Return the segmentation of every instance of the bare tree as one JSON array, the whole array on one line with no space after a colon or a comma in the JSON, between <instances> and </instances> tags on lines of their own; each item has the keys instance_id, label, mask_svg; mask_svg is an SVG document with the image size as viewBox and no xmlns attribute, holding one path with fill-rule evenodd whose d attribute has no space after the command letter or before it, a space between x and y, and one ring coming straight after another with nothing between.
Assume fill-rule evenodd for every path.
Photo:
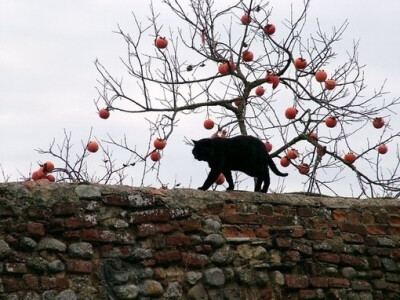
<instances>
[{"instance_id":1,"label":"bare tree","mask_svg":"<svg viewBox=\"0 0 400 300\"><path fill-rule=\"evenodd\" d=\"M122 184L127 177L125 170L135 165L136 163L132 158L120 165L118 163L114 157L111 150L100 145L101 150L103 155L100 166L102 170L101 174L92 173L89 169L87 159L91 152L87 145L92 141L97 143L95 139L92 139L92 129L90 132L87 142L85 143L81 140L80 151L73 151L72 133L67 133L64 129L64 141L58 145L54 139L47 149L38 148L36 151L41 154L49 155L56 159L57 159L57 167L48 171L46 169L46 163L38 162L39 169L31 174L31 177L35 180L49 180L49 178L45 176L53 172L58 174L57 182L87 182L109 184ZM34 173L39 171L42 174L34 176Z\"/></svg>"},{"instance_id":2,"label":"bare tree","mask_svg":"<svg viewBox=\"0 0 400 300\"><path fill-rule=\"evenodd\" d=\"M256 136L263 140L278 139L280 147L274 146L270 156L284 159L305 175L305 190L310 193L341 193L331 188L335 182L346 179L341 174L347 168L358 181L360 187L354 190L354 196L363 197L392 196L400 192L399 153L397 148L397 161L388 169L382 165L382 156L377 150L378 145L397 145L400 134L390 126L390 117L400 98L389 99L383 84L371 93L367 89L364 77L364 67L358 60L358 43L348 50L345 59L338 59L337 46L348 26L347 21L326 32L318 22L315 32L308 35L305 30L310 1L304 0L302 10L288 12L288 18L277 24L272 23L272 12L268 2L263 0L252 0L218 3L212 0L164 0L162 7L179 26L166 28L160 22L160 15L151 4L147 18L133 14L135 29L130 33L118 26L117 34L126 42L127 56L121 60L128 79L113 75L98 59L95 64L99 74L98 97L95 102L97 108L137 115L143 115L149 120L150 128L149 148L147 153L141 155L124 140L118 141L109 136L108 143L130 151L135 162L145 162L143 177L154 168L154 164L146 165L146 157L152 153L151 141L156 137L167 140L179 124L179 116L183 114L203 114L205 119L212 119L218 126L218 132L225 130L228 136L240 134ZM295 148L300 157L289 159L287 154ZM336 127L327 127L326 122L329 117ZM283 98L290 99L290 105L282 106ZM349 152L354 156L343 156ZM321 74L329 77L320 79ZM290 106L286 116L284 111ZM373 124L382 129L374 129ZM328 70L317 75L318 71Z\"/></svg>"}]
</instances>

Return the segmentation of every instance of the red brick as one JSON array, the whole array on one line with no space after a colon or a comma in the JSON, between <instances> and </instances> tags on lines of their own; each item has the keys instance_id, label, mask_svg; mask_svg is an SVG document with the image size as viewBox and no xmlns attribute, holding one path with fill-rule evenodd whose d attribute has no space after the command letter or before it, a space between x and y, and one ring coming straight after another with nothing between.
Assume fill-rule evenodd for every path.
<instances>
[{"instance_id":1,"label":"red brick","mask_svg":"<svg viewBox=\"0 0 400 300\"><path fill-rule=\"evenodd\" d=\"M207 255L190 253L182 253L182 263L183 263L185 267L189 267L202 268L209 263L209 259Z\"/></svg>"},{"instance_id":2,"label":"red brick","mask_svg":"<svg viewBox=\"0 0 400 300\"><path fill-rule=\"evenodd\" d=\"M332 221L328 220L319 217L315 217L311 220L312 228L315 229L327 229L331 227Z\"/></svg>"},{"instance_id":3,"label":"red brick","mask_svg":"<svg viewBox=\"0 0 400 300\"><path fill-rule=\"evenodd\" d=\"M390 283L383 281L379 280L375 280L374 283L374 287L375 285L376 289L383 290L392 291L390 292L400 293L400 284Z\"/></svg>"},{"instance_id":4,"label":"red brick","mask_svg":"<svg viewBox=\"0 0 400 300\"><path fill-rule=\"evenodd\" d=\"M133 255L133 250L131 247L127 246L123 246L119 247L112 245L104 245L100 247L101 251L101 256L104 257L110 257L127 258Z\"/></svg>"},{"instance_id":5,"label":"red brick","mask_svg":"<svg viewBox=\"0 0 400 300\"><path fill-rule=\"evenodd\" d=\"M344 241L347 243L364 243L364 239L361 235L357 234L347 233L347 232L340 233L343 240Z\"/></svg>"},{"instance_id":6,"label":"red brick","mask_svg":"<svg viewBox=\"0 0 400 300\"><path fill-rule=\"evenodd\" d=\"M10 263L25 263L29 260L30 260L32 256L31 253L27 252L20 252L14 251L16 252L13 252L11 257L9 259Z\"/></svg>"},{"instance_id":7,"label":"red brick","mask_svg":"<svg viewBox=\"0 0 400 300\"><path fill-rule=\"evenodd\" d=\"M293 227L291 236L297 238L303 237L307 232L305 229L298 227Z\"/></svg>"},{"instance_id":8,"label":"red brick","mask_svg":"<svg viewBox=\"0 0 400 300\"><path fill-rule=\"evenodd\" d=\"M304 290L300 290L299 293L299 299L315 299L317 298L317 294L315 290L306 289Z\"/></svg>"},{"instance_id":9,"label":"red brick","mask_svg":"<svg viewBox=\"0 0 400 300\"><path fill-rule=\"evenodd\" d=\"M54 204L52 208L53 215L58 216L74 215L75 214L78 212L78 206L74 204L70 203L56 203L58 204Z\"/></svg>"},{"instance_id":10,"label":"red brick","mask_svg":"<svg viewBox=\"0 0 400 300\"><path fill-rule=\"evenodd\" d=\"M171 221L173 222L163 223L157 223L155 224L156 228L156 231L160 233L166 233L177 230L178 228L178 223L175 221Z\"/></svg>"},{"instance_id":11,"label":"red brick","mask_svg":"<svg viewBox=\"0 0 400 300\"><path fill-rule=\"evenodd\" d=\"M190 232L201 231L202 229L201 221L197 219L193 220L193 219L189 220L180 220L179 223L180 228L185 232Z\"/></svg>"},{"instance_id":12,"label":"red brick","mask_svg":"<svg viewBox=\"0 0 400 300\"><path fill-rule=\"evenodd\" d=\"M240 226L241 227L233 226L224 226L223 229L223 235L227 238L247 237L251 237L249 238L255 237L254 229L252 228Z\"/></svg>"},{"instance_id":13,"label":"red brick","mask_svg":"<svg viewBox=\"0 0 400 300\"><path fill-rule=\"evenodd\" d=\"M162 222L169 221L171 217L170 211L166 209L149 209L151 210L147 210L136 212L134 212L130 214L130 223L131 223L138 224L136 223Z\"/></svg>"},{"instance_id":14,"label":"red brick","mask_svg":"<svg viewBox=\"0 0 400 300\"><path fill-rule=\"evenodd\" d=\"M312 247L308 245L298 242L293 242L293 247L291 247L295 250L297 250L301 253L307 255L312 255Z\"/></svg>"},{"instance_id":15,"label":"red brick","mask_svg":"<svg viewBox=\"0 0 400 300\"><path fill-rule=\"evenodd\" d=\"M140 237L144 237L151 236L155 234L156 234L157 230L156 225L152 223L143 223L138 225L137 235Z\"/></svg>"},{"instance_id":16,"label":"red brick","mask_svg":"<svg viewBox=\"0 0 400 300\"><path fill-rule=\"evenodd\" d=\"M275 216L264 216L263 219L263 224L265 224L275 226L291 226L295 225L295 218L292 216L277 216L273 215Z\"/></svg>"},{"instance_id":17,"label":"red brick","mask_svg":"<svg viewBox=\"0 0 400 300\"><path fill-rule=\"evenodd\" d=\"M64 239L80 240L81 238L81 231L79 230L69 230L64 232L63 231L63 235L62 233Z\"/></svg>"},{"instance_id":18,"label":"red brick","mask_svg":"<svg viewBox=\"0 0 400 300\"><path fill-rule=\"evenodd\" d=\"M122 196L118 194L111 194L103 197L102 200L103 201L105 205L116 206L129 206L129 202L127 198Z\"/></svg>"},{"instance_id":19,"label":"red brick","mask_svg":"<svg viewBox=\"0 0 400 300\"><path fill-rule=\"evenodd\" d=\"M314 253L314 257L319 260L322 261L331 263L335 263L336 264L340 262L340 255L338 254L326 252L320 252L318 253Z\"/></svg>"},{"instance_id":20,"label":"red brick","mask_svg":"<svg viewBox=\"0 0 400 300\"><path fill-rule=\"evenodd\" d=\"M366 229L368 233L368 234L375 235L383 235L387 234L387 226L383 225L365 225Z\"/></svg>"},{"instance_id":21,"label":"red brick","mask_svg":"<svg viewBox=\"0 0 400 300\"><path fill-rule=\"evenodd\" d=\"M389 235L400 236L400 228L399 228L392 227L388 228L388 231Z\"/></svg>"},{"instance_id":22,"label":"red brick","mask_svg":"<svg viewBox=\"0 0 400 300\"><path fill-rule=\"evenodd\" d=\"M182 234L173 234L175 235L167 236L166 239L166 244L172 246L189 246L191 243L190 237L187 236Z\"/></svg>"},{"instance_id":23,"label":"red brick","mask_svg":"<svg viewBox=\"0 0 400 300\"><path fill-rule=\"evenodd\" d=\"M313 217L314 215L313 209L309 207L299 207L297 210L297 215L301 217Z\"/></svg>"},{"instance_id":24,"label":"red brick","mask_svg":"<svg viewBox=\"0 0 400 300\"><path fill-rule=\"evenodd\" d=\"M392 250L392 254L393 258L398 259L396 260L400 260L400 249L398 248Z\"/></svg>"},{"instance_id":25,"label":"red brick","mask_svg":"<svg viewBox=\"0 0 400 300\"><path fill-rule=\"evenodd\" d=\"M25 263L5 263L5 270L7 273L14 274L23 274L28 273L28 270Z\"/></svg>"},{"instance_id":26,"label":"red brick","mask_svg":"<svg viewBox=\"0 0 400 300\"><path fill-rule=\"evenodd\" d=\"M329 238L333 238L335 235L335 233L333 229L331 228L329 228L326 233L326 237Z\"/></svg>"},{"instance_id":27,"label":"red brick","mask_svg":"<svg viewBox=\"0 0 400 300\"><path fill-rule=\"evenodd\" d=\"M56 277L55 280L55 288L58 292L59 291L66 289L70 287L70 282L68 278L66 277Z\"/></svg>"},{"instance_id":28,"label":"red brick","mask_svg":"<svg viewBox=\"0 0 400 300\"><path fill-rule=\"evenodd\" d=\"M310 280L310 284L314 287L321 288L325 288L329 286L328 278L326 277L311 277Z\"/></svg>"},{"instance_id":29,"label":"red brick","mask_svg":"<svg viewBox=\"0 0 400 300\"><path fill-rule=\"evenodd\" d=\"M158 234L153 237L152 236L151 242L155 249L161 249L165 248L166 243L165 240L165 235ZM142 244L144 245L143 241Z\"/></svg>"},{"instance_id":30,"label":"red brick","mask_svg":"<svg viewBox=\"0 0 400 300\"><path fill-rule=\"evenodd\" d=\"M40 282L38 286L38 287L41 291L45 291L55 289L55 290L60 291L70 287L70 284L69 280L65 277L50 277L42 276L44 277L40 277Z\"/></svg>"},{"instance_id":31,"label":"red brick","mask_svg":"<svg viewBox=\"0 0 400 300\"><path fill-rule=\"evenodd\" d=\"M86 227L90 227L96 225L97 222L95 221L89 221L83 218L72 217L65 220L65 225L67 229L77 229Z\"/></svg>"},{"instance_id":32,"label":"red brick","mask_svg":"<svg viewBox=\"0 0 400 300\"><path fill-rule=\"evenodd\" d=\"M362 218L361 214L357 212L349 211L347 214L347 220L351 223L357 223L361 222L361 218Z\"/></svg>"},{"instance_id":33,"label":"red brick","mask_svg":"<svg viewBox=\"0 0 400 300\"><path fill-rule=\"evenodd\" d=\"M91 273L93 270L93 266L91 261L79 260L68 260L66 263L66 268L67 272L76 273L80 273L82 274L87 273Z\"/></svg>"},{"instance_id":34,"label":"red brick","mask_svg":"<svg viewBox=\"0 0 400 300\"><path fill-rule=\"evenodd\" d=\"M14 248L18 247L19 243L18 239L12 235L8 234L4 237L4 240L10 247Z\"/></svg>"},{"instance_id":35,"label":"red brick","mask_svg":"<svg viewBox=\"0 0 400 300\"><path fill-rule=\"evenodd\" d=\"M400 227L400 215L389 215L389 224L394 227Z\"/></svg>"},{"instance_id":36,"label":"red brick","mask_svg":"<svg viewBox=\"0 0 400 300\"><path fill-rule=\"evenodd\" d=\"M55 288L55 286L53 278L49 277L41 277L40 280L40 288L42 291L51 290Z\"/></svg>"},{"instance_id":37,"label":"red brick","mask_svg":"<svg viewBox=\"0 0 400 300\"><path fill-rule=\"evenodd\" d=\"M223 210L223 203L210 203L212 204L207 204L207 212L212 215L216 214L220 214Z\"/></svg>"},{"instance_id":38,"label":"red brick","mask_svg":"<svg viewBox=\"0 0 400 300\"><path fill-rule=\"evenodd\" d=\"M367 231L364 226L365 225L355 223L339 222L338 225L341 231L346 232L359 234L363 236L367 235Z\"/></svg>"},{"instance_id":39,"label":"red brick","mask_svg":"<svg viewBox=\"0 0 400 300\"><path fill-rule=\"evenodd\" d=\"M295 210L291 209L291 207L284 205L276 205L278 206L274 206L273 212L274 210L274 215L283 216L294 216L295 212Z\"/></svg>"},{"instance_id":40,"label":"red brick","mask_svg":"<svg viewBox=\"0 0 400 300\"><path fill-rule=\"evenodd\" d=\"M350 283L348 279L344 278L336 278L330 277L332 278L328 278L328 281L329 287L333 287L340 288L349 287L350 285Z\"/></svg>"},{"instance_id":41,"label":"red brick","mask_svg":"<svg viewBox=\"0 0 400 300\"><path fill-rule=\"evenodd\" d=\"M65 219L59 218L53 218L55 219L51 219L48 224L48 231L53 233L56 232L60 232L65 231Z\"/></svg>"},{"instance_id":42,"label":"red brick","mask_svg":"<svg viewBox=\"0 0 400 300\"><path fill-rule=\"evenodd\" d=\"M116 236L115 232L109 230L89 229L84 229L83 231L82 229L81 237L83 241L100 242L112 242L116 241Z\"/></svg>"},{"instance_id":43,"label":"red brick","mask_svg":"<svg viewBox=\"0 0 400 300\"><path fill-rule=\"evenodd\" d=\"M309 278L305 275L299 275L289 274L285 274L285 279L286 285L290 288L306 289L309 285Z\"/></svg>"},{"instance_id":44,"label":"red brick","mask_svg":"<svg viewBox=\"0 0 400 300\"><path fill-rule=\"evenodd\" d=\"M279 237L277 238L276 239L276 243L279 248L290 248L292 244L292 242L291 238L283 237Z\"/></svg>"},{"instance_id":45,"label":"red brick","mask_svg":"<svg viewBox=\"0 0 400 300\"><path fill-rule=\"evenodd\" d=\"M156 265L156 261L153 259L147 259L142 262L143 266L148 267L154 267Z\"/></svg>"},{"instance_id":46,"label":"red brick","mask_svg":"<svg viewBox=\"0 0 400 300\"><path fill-rule=\"evenodd\" d=\"M39 291L39 277L30 274L27 274L23 275L23 280L28 290L37 291Z\"/></svg>"},{"instance_id":47,"label":"red brick","mask_svg":"<svg viewBox=\"0 0 400 300\"><path fill-rule=\"evenodd\" d=\"M9 220L5 222L5 228L6 232L18 233L25 232L27 227L27 223L23 222L17 222Z\"/></svg>"},{"instance_id":48,"label":"red brick","mask_svg":"<svg viewBox=\"0 0 400 300\"><path fill-rule=\"evenodd\" d=\"M45 228L43 224L41 223L32 222L28 222L27 227L28 234L32 236L44 236L45 234Z\"/></svg>"},{"instance_id":49,"label":"red brick","mask_svg":"<svg viewBox=\"0 0 400 300\"><path fill-rule=\"evenodd\" d=\"M373 215L372 214L368 212L364 212L362 215L361 223L362 222L364 224L373 224L375 223L375 219Z\"/></svg>"},{"instance_id":50,"label":"red brick","mask_svg":"<svg viewBox=\"0 0 400 300\"><path fill-rule=\"evenodd\" d=\"M306 238L312 240L322 240L326 239L327 235L327 232L324 230L307 230Z\"/></svg>"},{"instance_id":51,"label":"red brick","mask_svg":"<svg viewBox=\"0 0 400 300\"><path fill-rule=\"evenodd\" d=\"M270 228L270 234L275 237L291 237L293 233L293 227L288 227L284 226L286 227L280 227Z\"/></svg>"},{"instance_id":52,"label":"red brick","mask_svg":"<svg viewBox=\"0 0 400 300\"><path fill-rule=\"evenodd\" d=\"M258 211L260 215L272 216L273 214L273 209L272 205L266 204L264 204L260 206Z\"/></svg>"},{"instance_id":53,"label":"red brick","mask_svg":"<svg viewBox=\"0 0 400 300\"><path fill-rule=\"evenodd\" d=\"M255 214L243 213L227 213L223 212L225 213L220 214L220 218L222 222L222 223L233 224L261 224L261 217Z\"/></svg>"},{"instance_id":54,"label":"red brick","mask_svg":"<svg viewBox=\"0 0 400 300\"><path fill-rule=\"evenodd\" d=\"M346 212L343 210L339 209L335 209L333 212L332 216L334 220L341 221L346 221L347 217L346 219Z\"/></svg>"},{"instance_id":55,"label":"red brick","mask_svg":"<svg viewBox=\"0 0 400 300\"><path fill-rule=\"evenodd\" d=\"M2 275L2 281L3 287L5 292L8 293L19 291L22 287L22 283L20 279L16 278L4 278Z\"/></svg>"},{"instance_id":56,"label":"red brick","mask_svg":"<svg viewBox=\"0 0 400 300\"><path fill-rule=\"evenodd\" d=\"M254 231L255 236L259 238L269 238L270 236L269 229L265 227L261 227L259 228L255 228Z\"/></svg>"},{"instance_id":57,"label":"red brick","mask_svg":"<svg viewBox=\"0 0 400 300\"><path fill-rule=\"evenodd\" d=\"M177 250L167 250L163 251L160 251L156 253L155 259L156 263L161 264L169 264L175 262L177 262L181 260L181 253Z\"/></svg>"},{"instance_id":58,"label":"red brick","mask_svg":"<svg viewBox=\"0 0 400 300\"><path fill-rule=\"evenodd\" d=\"M203 253L211 253L213 250L212 246L207 244L203 244L205 245L198 245L194 247L194 251L196 252Z\"/></svg>"},{"instance_id":59,"label":"red brick","mask_svg":"<svg viewBox=\"0 0 400 300\"><path fill-rule=\"evenodd\" d=\"M258 287L260 297L259 299L263 300L276 299L275 295L274 288L270 286L271 287L259 288Z\"/></svg>"},{"instance_id":60,"label":"red brick","mask_svg":"<svg viewBox=\"0 0 400 300\"><path fill-rule=\"evenodd\" d=\"M224 205L223 203L223 207L222 211L225 213L230 214L235 214L239 211L237 211L237 207L236 204L230 203L225 203Z\"/></svg>"},{"instance_id":61,"label":"red brick","mask_svg":"<svg viewBox=\"0 0 400 300\"><path fill-rule=\"evenodd\" d=\"M367 278L370 279L380 279L384 276L384 272L380 270L368 270L370 271L366 271Z\"/></svg>"},{"instance_id":62,"label":"red brick","mask_svg":"<svg viewBox=\"0 0 400 300\"><path fill-rule=\"evenodd\" d=\"M285 259L286 259L293 262L297 262L301 261L302 258L299 252L297 251L286 251L285 254Z\"/></svg>"},{"instance_id":63,"label":"red brick","mask_svg":"<svg viewBox=\"0 0 400 300\"><path fill-rule=\"evenodd\" d=\"M367 265L367 263L364 258L354 256L345 254L342 254L340 255L341 259L341 263L352 266L359 267L366 267Z\"/></svg>"}]
</instances>

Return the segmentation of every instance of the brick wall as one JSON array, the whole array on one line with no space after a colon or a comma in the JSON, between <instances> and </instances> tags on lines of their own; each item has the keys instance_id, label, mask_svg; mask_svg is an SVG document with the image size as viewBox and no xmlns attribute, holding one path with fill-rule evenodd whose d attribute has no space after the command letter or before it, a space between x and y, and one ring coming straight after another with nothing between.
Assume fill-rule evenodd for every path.
<instances>
[{"instance_id":1,"label":"brick wall","mask_svg":"<svg viewBox=\"0 0 400 300\"><path fill-rule=\"evenodd\" d=\"M251 192L205 192L187 189L165 191L118 186L84 185L42 183L2 183L0 187L0 299L46 300L97 299L361 299L400 299L400 201L395 199L358 200L354 199L306 197L302 195L272 194L265 195Z\"/></svg>"}]
</instances>

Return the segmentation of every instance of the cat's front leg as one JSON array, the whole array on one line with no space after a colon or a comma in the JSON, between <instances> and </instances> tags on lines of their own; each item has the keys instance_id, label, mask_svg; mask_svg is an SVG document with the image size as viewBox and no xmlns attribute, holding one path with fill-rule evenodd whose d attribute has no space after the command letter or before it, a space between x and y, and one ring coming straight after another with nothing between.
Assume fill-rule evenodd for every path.
<instances>
[{"instance_id":1,"label":"cat's front leg","mask_svg":"<svg viewBox=\"0 0 400 300\"><path fill-rule=\"evenodd\" d=\"M217 179L221 171L215 169L211 169L210 173L209 173L207 178L202 186L197 189L201 190L208 190L211 186Z\"/></svg>"}]
</instances>

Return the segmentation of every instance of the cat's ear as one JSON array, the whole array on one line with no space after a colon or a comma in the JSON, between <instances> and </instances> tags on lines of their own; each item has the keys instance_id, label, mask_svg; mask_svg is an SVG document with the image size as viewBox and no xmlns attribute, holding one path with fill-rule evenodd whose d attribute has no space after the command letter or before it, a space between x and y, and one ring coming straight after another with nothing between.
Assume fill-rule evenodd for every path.
<instances>
[{"instance_id":1,"label":"cat's ear","mask_svg":"<svg viewBox=\"0 0 400 300\"><path fill-rule=\"evenodd\" d=\"M198 141L192 139L193 144L197 144Z\"/></svg>"}]
</instances>

